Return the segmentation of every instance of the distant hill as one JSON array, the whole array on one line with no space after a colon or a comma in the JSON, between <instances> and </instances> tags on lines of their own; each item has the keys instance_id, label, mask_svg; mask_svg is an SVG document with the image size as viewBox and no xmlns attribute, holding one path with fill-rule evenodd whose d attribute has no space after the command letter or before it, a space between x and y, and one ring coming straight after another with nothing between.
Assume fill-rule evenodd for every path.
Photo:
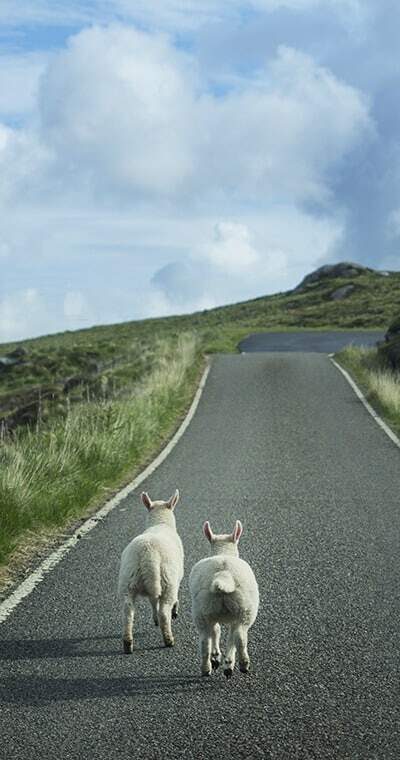
<instances>
[{"instance_id":1,"label":"distant hill","mask_svg":"<svg viewBox=\"0 0 400 760\"><path fill-rule=\"evenodd\" d=\"M0 346L0 420L34 422L39 407L48 412L50 408L63 409L70 398L75 401L112 391L123 392L124 387L140 380L152 367L155 341L159 338L175 338L183 331L197 332L204 352L234 351L239 341L252 331L315 329L385 329L400 312L400 272L380 272L352 262L323 266L307 275L293 290L186 315L127 322L56 334Z\"/></svg>"}]
</instances>

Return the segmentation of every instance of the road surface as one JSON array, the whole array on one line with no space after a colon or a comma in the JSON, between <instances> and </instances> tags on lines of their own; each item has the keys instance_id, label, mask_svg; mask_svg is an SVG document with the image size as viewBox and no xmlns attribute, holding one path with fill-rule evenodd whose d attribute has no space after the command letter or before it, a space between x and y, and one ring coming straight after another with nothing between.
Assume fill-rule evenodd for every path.
<instances>
[{"instance_id":1,"label":"road surface","mask_svg":"<svg viewBox=\"0 0 400 760\"><path fill-rule=\"evenodd\" d=\"M186 552L186 576L182 585L180 619L175 623L176 648L165 649L144 602L138 613L136 629L137 650L130 656L123 655L115 587L120 553L128 541L145 526L145 509L135 491L87 535L0 626L1 760L37 760L168 758L226 758L399 760L399 664L400 618L399 592L400 452L368 414L326 354L278 353L216 356L196 416L172 453L141 487L154 498L169 497L178 486L182 497L175 513ZM242 519L241 557L250 561L260 585L261 604L258 618L248 638L253 671L246 677L237 671L229 682L220 671L208 679L201 678L196 633L191 621L187 579L191 566L208 552L201 528L207 518L216 533L233 529L235 518Z\"/></svg>"},{"instance_id":2,"label":"road surface","mask_svg":"<svg viewBox=\"0 0 400 760\"><path fill-rule=\"evenodd\" d=\"M329 332L313 330L301 332L278 332L256 333L252 334L239 343L239 348L243 352L288 351L334 353L339 351L350 344L357 346L374 346L377 342L384 339L384 333L375 331L345 331Z\"/></svg>"}]
</instances>

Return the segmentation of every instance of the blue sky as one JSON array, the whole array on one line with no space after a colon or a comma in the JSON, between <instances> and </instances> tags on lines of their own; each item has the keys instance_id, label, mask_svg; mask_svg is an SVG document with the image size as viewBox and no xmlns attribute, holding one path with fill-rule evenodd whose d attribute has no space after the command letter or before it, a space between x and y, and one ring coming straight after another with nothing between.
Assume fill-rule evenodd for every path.
<instances>
[{"instance_id":1,"label":"blue sky","mask_svg":"<svg viewBox=\"0 0 400 760\"><path fill-rule=\"evenodd\" d=\"M294 287L305 274L321 264L347 259L382 269L399 269L400 205L400 59L398 49L400 6L391 0L204 0L165 0L158 2L119 0L2 0L0 11L0 307L0 341L8 341L68 329L207 308Z\"/></svg>"}]
</instances>

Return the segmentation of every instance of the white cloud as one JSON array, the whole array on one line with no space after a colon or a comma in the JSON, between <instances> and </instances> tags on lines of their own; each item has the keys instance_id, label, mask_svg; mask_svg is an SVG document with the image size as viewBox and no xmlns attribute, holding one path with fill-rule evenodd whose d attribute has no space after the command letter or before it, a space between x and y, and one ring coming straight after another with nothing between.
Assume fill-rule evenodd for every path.
<instances>
[{"instance_id":1,"label":"white cloud","mask_svg":"<svg viewBox=\"0 0 400 760\"><path fill-rule=\"evenodd\" d=\"M244 224L229 222L219 222L215 227L213 240L205 245L199 251L199 255L205 258L217 267L221 269L227 274L241 274L250 270L259 262L259 255L252 245L249 229Z\"/></svg>"},{"instance_id":2,"label":"white cloud","mask_svg":"<svg viewBox=\"0 0 400 760\"><path fill-rule=\"evenodd\" d=\"M5 342L22 339L27 337L36 335L47 331L45 327L49 325L49 317L44 303L40 295L36 289L32 288L26 288L3 296L0 302L0 341Z\"/></svg>"},{"instance_id":3,"label":"white cloud","mask_svg":"<svg viewBox=\"0 0 400 760\"><path fill-rule=\"evenodd\" d=\"M43 139L56 151L60 168L74 181L82 174L94 193L130 192L172 194L193 171L193 133L189 115L194 108L193 98L196 85L191 72L192 62L182 53L177 52L164 36L148 34L120 26L94 28L83 31L71 39L67 48L52 61L41 83L40 112Z\"/></svg>"},{"instance_id":4,"label":"white cloud","mask_svg":"<svg viewBox=\"0 0 400 760\"><path fill-rule=\"evenodd\" d=\"M6 202L11 201L19 203L24 203L28 200L31 193L37 199L47 180L47 171L51 161L51 154L44 144L31 129L13 129L0 123L0 201Z\"/></svg>"},{"instance_id":5,"label":"white cloud","mask_svg":"<svg viewBox=\"0 0 400 760\"><path fill-rule=\"evenodd\" d=\"M317 65L312 58L292 49L281 48L263 70L220 98L201 87L194 60L174 46L164 35L152 35L118 25L87 29L72 37L66 50L52 58L41 81L39 104L40 137L44 162L48 161L49 151L54 153L51 197L61 189L117 203L157 198L186 204L246 199L264 203L270 200L327 202L329 198L329 173L354 148L374 134L367 101L360 92L340 81L329 71ZM23 164L28 154L39 157L36 135L14 133L14 141L22 142Z\"/></svg>"},{"instance_id":6,"label":"white cloud","mask_svg":"<svg viewBox=\"0 0 400 760\"><path fill-rule=\"evenodd\" d=\"M326 202L329 198L329 172L356 146L372 136L373 128L368 111L368 104L361 93L337 79L327 70L316 65L310 57L292 49L281 47L276 57L256 79L247 83L238 91L234 91L211 105L207 118L209 135L208 156L202 165L211 166L219 182L231 195L238 196L246 194L271 199Z\"/></svg>"},{"instance_id":7,"label":"white cloud","mask_svg":"<svg viewBox=\"0 0 400 760\"><path fill-rule=\"evenodd\" d=\"M305 274L333 257L335 248L343 235L343 222L340 218L330 217L316 219L292 207L269 209L262 217L250 216L240 221L234 220L221 222L209 220L205 228L193 230L193 241L189 249L191 253L158 269L152 278L148 302L155 308L162 308L162 315L192 311L238 301L291 288L298 284ZM194 238L203 235L203 241L196 246ZM245 250L244 261L241 262L240 250Z\"/></svg>"}]
</instances>

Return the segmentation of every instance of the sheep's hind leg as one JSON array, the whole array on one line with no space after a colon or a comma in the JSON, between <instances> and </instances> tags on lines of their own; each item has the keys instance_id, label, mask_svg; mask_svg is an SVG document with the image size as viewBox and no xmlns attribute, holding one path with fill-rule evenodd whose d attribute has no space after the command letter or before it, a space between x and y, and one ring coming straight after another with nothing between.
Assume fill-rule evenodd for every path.
<instances>
[{"instance_id":1,"label":"sheep's hind leg","mask_svg":"<svg viewBox=\"0 0 400 760\"><path fill-rule=\"evenodd\" d=\"M201 670L203 676L210 676L211 674L211 630L204 628L199 631L200 637Z\"/></svg>"},{"instance_id":2,"label":"sheep's hind leg","mask_svg":"<svg viewBox=\"0 0 400 760\"><path fill-rule=\"evenodd\" d=\"M172 604L161 601L159 609L159 619L161 630L163 637L165 646L170 647L174 646L174 638L172 632L171 624L172 612Z\"/></svg>"},{"instance_id":3,"label":"sheep's hind leg","mask_svg":"<svg viewBox=\"0 0 400 760\"><path fill-rule=\"evenodd\" d=\"M247 649L247 644L248 632L246 628L242 627L236 631L236 641L238 653L239 665L240 671L243 673L248 673L250 666L250 660Z\"/></svg>"},{"instance_id":4,"label":"sheep's hind leg","mask_svg":"<svg viewBox=\"0 0 400 760\"><path fill-rule=\"evenodd\" d=\"M232 677L235 664L236 654L236 640L237 630L232 626L229 632L227 644L227 648L224 661L224 675L228 678Z\"/></svg>"},{"instance_id":5,"label":"sheep's hind leg","mask_svg":"<svg viewBox=\"0 0 400 760\"><path fill-rule=\"evenodd\" d=\"M153 615L153 619L155 626L159 627L159 599L150 598L150 602L152 607Z\"/></svg>"},{"instance_id":6,"label":"sheep's hind leg","mask_svg":"<svg viewBox=\"0 0 400 760\"><path fill-rule=\"evenodd\" d=\"M123 645L124 653L128 654L132 653L133 649L133 636L132 629L133 631L134 609L134 598L125 597L123 603L122 611L123 625Z\"/></svg>"},{"instance_id":7,"label":"sheep's hind leg","mask_svg":"<svg viewBox=\"0 0 400 760\"><path fill-rule=\"evenodd\" d=\"M221 630L220 626L217 622L212 628L211 645L211 661L212 669L214 670L218 668L221 662L222 658L220 648L220 640Z\"/></svg>"}]
</instances>

